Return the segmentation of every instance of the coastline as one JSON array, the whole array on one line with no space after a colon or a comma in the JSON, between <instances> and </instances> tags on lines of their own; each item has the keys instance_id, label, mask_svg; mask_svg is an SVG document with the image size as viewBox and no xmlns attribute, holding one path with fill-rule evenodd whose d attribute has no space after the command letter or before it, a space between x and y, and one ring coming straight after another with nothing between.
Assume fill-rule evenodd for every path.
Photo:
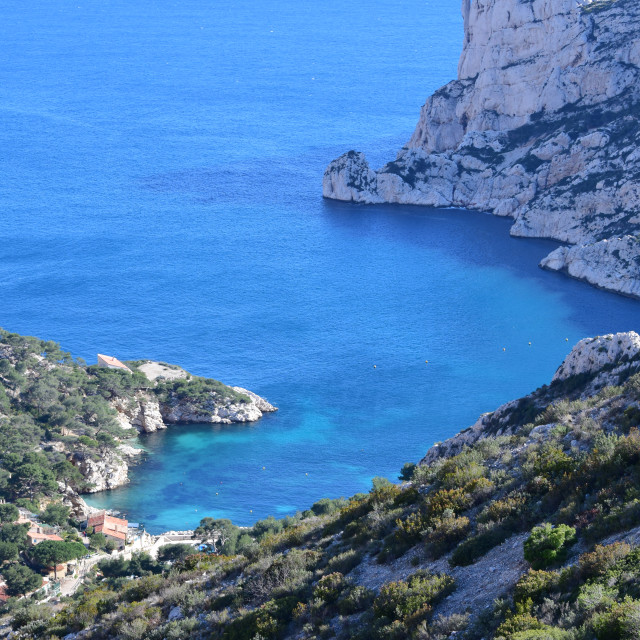
<instances>
[{"instance_id":1,"label":"coastline","mask_svg":"<svg viewBox=\"0 0 640 640\"><path fill-rule=\"evenodd\" d=\"M477 4L462 0L465 39L458 67L458 78L436 91L425 103L413 135L394 160L373 171L363 153L349 151L330 163L323 177L324 198L371 204L404 204L477 210L512 219L511 236L553 239L567 244L543 258L539 265L606 290L640 299L640 155L633 139L640 125L637 108L640 101L640 47L628 45L640 26L640 9L628 0L590 7L589 3L555 0L548 3L486 0ZM525 43L518 35L524 29L529 35Z\"/></svg>"}]
</instances>

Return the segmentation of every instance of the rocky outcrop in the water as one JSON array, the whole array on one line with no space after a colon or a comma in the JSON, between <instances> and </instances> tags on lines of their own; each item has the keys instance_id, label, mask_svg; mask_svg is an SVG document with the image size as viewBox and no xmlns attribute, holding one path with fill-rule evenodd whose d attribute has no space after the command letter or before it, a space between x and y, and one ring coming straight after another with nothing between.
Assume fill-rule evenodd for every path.
<instances>
[{"instance_id":1,"label":"rocky outcrop in the water","mask_svg":"<svg viewBox=\"0 0 640 640\"><path fill-rule=\"evenodd\" d=\"M328 165L323 182L324 197L364 203L388 202L442 207L451 205L513 217L512 235L551 238L579 246L562 249L543 261L546 268L562 270L601 287L636 296L640 295L640 242L633 238L640 232L640 37L640 5L634 0L463 0L464 44L456 80L437 91L424 105L415 132L395 160L376 171L371 170L363 154L350 151Z\"/></svg>"},{"instance_id":2,"label":"rocky outcrop in the water","mask_svg":"<svg viewBox=\"0 0 640 640\"><path fill-rule=\"evenodd\" d=\"M183 372L185 375L161 376L151 375L151 382L164 385L161 393L156 393L154 389L137 391L132 397L115 396L111 401L111 405L117 412L117 418L122 428L134 428L143 433L150 433L167 428L167 424L211 423L226 424L258 421L265 413L277 411L277 408L256 394L240 387L228 387L216 381L207 381L216 386L202 387L202 378L192 378L186 371L175 367L174 372ZM151 361L137 367L141 372L155 371L166 366Z\"/></svg>"},{"instance_id":3,"label":"rocky outcrop in the water","mask_svg":"<svg viewBox=\"0 0 640 640\"><path fill-rule=\"evenodd\" d=\"M512 434L514 428L526 422L532 423L543 414L544 410L560 398L593 396L605 386L618 384L640 370L640 335L631 331L622 333L586 338L577 343L558 369L549 386L545 385L528 396L506 403L494 411L481 416L475 424L442 443L438 443L429 449L420 464L428 464L442 457L458 454L465 447L487 436ZM549 425L538 425L532 431L539 430Z\"/></svg>"},{"instance_id":4,"label":"rocky outcrop in the water","mask_svg":"<svg viewBox=\"0 0 640 640\"><path fill-rule=\"evenodd\" d=\"M559 247L540 262L541 266L547 269L565 272L572 277L583 280L601 288L615 291L627 295L640 298L640 239L635 236L627 236L601 240L592 244Z\"/></svg>"}]
</instances>

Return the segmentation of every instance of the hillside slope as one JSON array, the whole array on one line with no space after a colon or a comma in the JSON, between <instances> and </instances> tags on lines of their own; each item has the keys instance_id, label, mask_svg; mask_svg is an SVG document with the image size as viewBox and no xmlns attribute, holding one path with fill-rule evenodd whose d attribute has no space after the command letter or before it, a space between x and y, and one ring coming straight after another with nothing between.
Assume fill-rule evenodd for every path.
<instances>
[{"instance_id":1,"label":"hillside slope","mask_svg":"<svg viewBox=\"0 0 640 640\"><path fill-rule=\"evenodd\" d=\"M15 638L218 638L233 640L269 638L418 639L594 640L638 638L640 611L640 336L632 332L583 340L574 348L549 384L482 417L476 425L429 451L419 465L404 465L402 486L377 477L369 493L338 500L320 500L307 511L278 521L271 517L241 531L229 522L205 518L197 535L210 537L217 553L184 556L170 565L148 561L101 563L104 578L97 578L78 598L61 609L48 604L19 609L13 622Z\"/></svg>"},{"instance_id":2,"label":"hillside slope","mask_svg":"<svg viewBox=\"0 0 640 640\"><path fill-rule=\"evenodd\" d=\"M351 151L330 163L323 177L323 195L328 198L365 203L387 202L441 207L454 206L491 212L515 220L510 233L515 236L552 238L573 245L557 249L540 263L547 269L562 270L602 288L640 297L640 148L638 144L640 109L640 4L630 0L463 0L464 42L456 79L437 91L424 104L415 132L394 161L373 172L362 153Z\"/></svg>"}]
</instances>

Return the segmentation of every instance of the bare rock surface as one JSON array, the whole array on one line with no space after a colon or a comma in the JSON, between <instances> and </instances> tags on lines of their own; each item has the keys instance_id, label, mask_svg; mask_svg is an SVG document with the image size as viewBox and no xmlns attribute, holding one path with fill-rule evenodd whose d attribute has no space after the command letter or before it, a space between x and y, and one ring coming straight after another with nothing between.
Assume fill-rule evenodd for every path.
<instances>
[{"instance_id":1,"label":"bare rock surface","mask_svg":"<svg viewBox=\"0 0 640 640\"><path fill-rule=\"evenodd\" d=\"M145 363L137 366L138 370L145 374L150 381L154 381L159 378L171 380L172 379L185 379L189 374L187 371L175 365L169 365L165 363L154 361L146 361Z\"/></svg>"},{"instance_id":2,"label":"bare rock surface","mask_svg":"<svg viewBox=\"0 0 640 640\"><path fill-rule=\"evenodd\" d=\"M635 332L631 332L612 334L583 339L577 343L555 374L552 381L566 380L570 376L600 371L603 367L630 360L640 354L640 336Z\"/></svg>"},{"instance_id":3,"label":"bare rock surface","mask_svg":"<svg viewBox=\"0 0 640 640\"><path fill-rule=\"evenodd\" d=\"M323 178L324 197L364 203L386 202L440 207L453 206L486 211L513 218L512 236L551 238L580 247L563 248L542 262L546 268L561 270L597 286L634 296L640 295L640 263L637 236L640 231L640 40L640 5L634 0L463 0L464 42L456 79L437 91L425 103L413 135L394 160L374 172L362 154L351 150L329 164Z\"/></svg>"},{"instance_id":4,"label":"bare rock surface","mask_svg":"<svg viewBox=\"0 0 640 640\"><path fill-rule=\"evenodd\" d=\"M94 459L91 455L80 452L73 453L70 462L75 465L82 474L86 482L90 485L86 492L91 493L111 489L124 485L128 482L128 465L124 457L110 450L106 450L100 458Z\"/></svg>"},{"instance_id":5,"label":"bare rock surface","mask_svg":"<svg viewBox=\"0 0 640 640\"><path fill-rule=\"evenodd\" d=\"M374 558L367 557L349 576L356 583L378 592L383 584L393 581L405 580L418 569L425 569L434 573L447 573L454 578L456 587L454 592L434 608L434 615L448 615L455 612L470 610L477 614L480 610L492 605L493 601L512 589L516 582L527 571L529 564L524 560L523 544L529 534L524 533L513 536L484 555L471 565L463 567L451 567L448 561L449 555L434 561L424 560L418 552L412 551L394 561L384 564L378 564Z\"/></svg>"}]
</instances>

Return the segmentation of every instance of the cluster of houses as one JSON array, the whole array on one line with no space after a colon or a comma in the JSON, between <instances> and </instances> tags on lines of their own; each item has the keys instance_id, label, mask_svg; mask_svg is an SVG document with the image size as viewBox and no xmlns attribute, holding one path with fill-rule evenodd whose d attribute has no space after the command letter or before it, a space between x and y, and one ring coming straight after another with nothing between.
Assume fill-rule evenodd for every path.
<instances>
[{"instance_id":1,"label":"cluster of houses","mask_svg":"<svg viewBox=\"0 0 640 640\"><path fill-rule=\"evenodd\" d=\"M95 533L102 533L107 540L114 541L116 550L122 550L127 543L139 540L143 528L138 523L130 523L125 519L115 517L110 515L105 511L100 511L90 515L81 526L81 540L88 549L90 543L89 535ZM27 538L30 549L44 541L64 541L59 534L60 528L47 525L39 522L36 515L24 509L20 509L20 515L15 524L28 524ZM45 593L59 592L60 584L55 578L59 575L68 575L73 574L77 564L77 560L46 568L43 572L43 589ZM115 357L102 354L97 354L97 366L124 371L131 373L131 369ZM6 585L0 579L0 605L9 599L5 589Z\"/></svg>"},{"instance_id":2,"label":"cluster of houses","mask_svg":"<svg viewBox=\"0 0 640 640\"><path fill-rule=\"evenodd\" d=\"M81 541L88 549L90 542L89 535L93 533L102 533L106 539L114 542L117 550L123 550L126 544L139 538L143 527L135 523L130 523L125 519L115 517L110 515L105 511L100 511L90 515L81 526ZM30 549L45 541L64 541L59 534L60 528L38 522L36 515L20 508L20 515L15 524L28 524L27 538ZM41 588L46 594L59 593L60 584L56 578L60 576L71 575L75 572L78 560L73 560L43 570L43 584ZM6 585L0 581L0 605L10 599L5 589Z\"/></svg>"}]
</instances>

